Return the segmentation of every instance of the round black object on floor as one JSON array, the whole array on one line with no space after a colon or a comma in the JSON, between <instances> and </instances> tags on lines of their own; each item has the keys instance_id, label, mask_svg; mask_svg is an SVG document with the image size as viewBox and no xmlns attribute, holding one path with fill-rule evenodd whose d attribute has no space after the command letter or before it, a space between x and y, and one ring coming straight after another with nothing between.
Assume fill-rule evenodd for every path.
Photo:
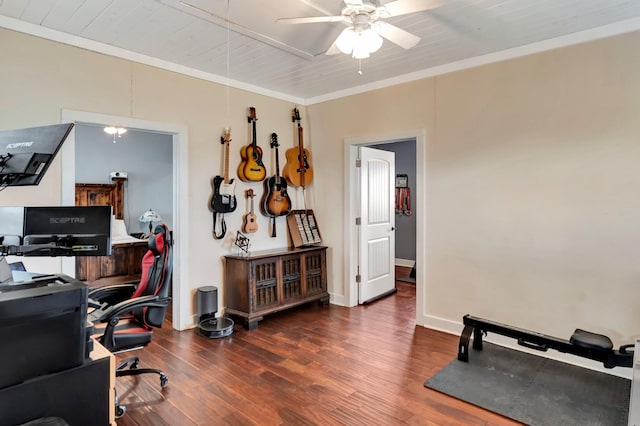
<instances>
[{"instance_id":1,"label":"round black object on floor","mask_svg":"<svg viewBox=\"0 0 640 426\"><path fill-rule=\"evenodd\" d=\"M228 336L232 334L233 330L234 322L229 318L223 317L218 318L208 318L201 321L198 326L198 333L204 337L213 338L219 338Z\"/></svg>"}]
</instances>

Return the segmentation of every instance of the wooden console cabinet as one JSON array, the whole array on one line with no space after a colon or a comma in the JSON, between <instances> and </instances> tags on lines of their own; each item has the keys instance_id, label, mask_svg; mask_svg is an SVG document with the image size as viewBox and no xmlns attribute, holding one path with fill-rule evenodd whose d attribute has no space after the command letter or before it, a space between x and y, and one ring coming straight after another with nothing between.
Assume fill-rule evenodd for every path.
<instances>
[{"instance_id":1,"label":"wooden console cabinet","mask_svg":"<svg viewBox=\"0 0 640 426\"><path fill-rule=\"evenodd\" d=\"M124 282L139 281L142 270L141 261L148 249L148 241L142 239L141 241L112 244L112 256L78 257L76 261L76 278L90 285L95 281L100 280L100 285L114 284Z\"/></svg>"},{"instance_id":2,"label":"wooden console cabinet","mask_svg":"<svg viewBox=\"0 0 640 426\"><path fill-rule=\"evenodd\" d=\"M148 249L148 241L140 241L112 243L112 256L82 257L76 258L76 278L92 286L100 286L139 281L142 269L141 261ZM124 219L124 187L126 178L112 178L113 184L93 183L75 183L75 206L93 206L108 205L112 206L115 219Z\"/></svg>"},{"instance_id":3,"label":"wooden console cabinet","mask_svg":"<svg viewBox=\"0 0 640 426\"><path fill-rule=\"evenodd\" d=\"M245 256L233 255L225 255L225 270L224 285L225 311L228 315L242 318L246 329L255 329L265 315L313 301L319 301L324 304L328 303L326 259L326 247L316 246L255 252Z\"/></svg>"}]
</instances>

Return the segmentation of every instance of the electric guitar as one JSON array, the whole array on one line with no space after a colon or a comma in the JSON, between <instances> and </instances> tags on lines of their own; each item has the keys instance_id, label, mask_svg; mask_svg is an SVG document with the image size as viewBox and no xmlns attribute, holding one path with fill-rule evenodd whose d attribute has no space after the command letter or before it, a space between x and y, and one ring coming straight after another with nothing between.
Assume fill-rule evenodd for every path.
<instances>
[{"instance_id":1,"label":"electric guitar","mask_svg":"<svg viewBox=\"0 0 640 426\"><path fill-rule=\"evenodd\" d=\"M283 169L283 174L287 181L293 186L304 188L312 182L313 178L313 169L311 166L311 159L309 151L303 147L303 129L300 124L300 117L298 108L294 108L293 112L292 121L297 122L298 136L298 147L288 149L285 153L287 161Z\"/></svg>"},{"instance_id":2,"label":"electric guitar","mask_svg":"<svg viewBox=\"0 0 640 426\"><path fill-rule=\"evenodd\" d=\"M253 200L255 196L253 189L249 189L246 191L246 195L250 200L250 212L243 216L243 223L242 228L243 232L248 233L254 233L258 231L257 218L254 212L254 205Z\"/></svg>"},{"instance_id":3,"label":"electric guitar","mask_svg":"<svg viewBox=\"0 0 640 426\"><path fill-rule=\"evenodd\" d=\"M272 237L276 236L275 218L279 216L286 216L291 210L291 201L287 192L287 184L285 179L279 175L279 170L278 149L279 145L276 133L272 133L270 147L275 150L276 156L276 174L265 180L265 192L262 201L262 209L265 215L274 218L272 230Z\"/></svg>"},{"instance_id":4,"label":"electric guitar","mask_svg":"<svg viewBox=\"0 0 640 426\"><path fill-rule=\"evenodd\" d=\"M213 180L213 184L214 194L212 198L211 205L212 210L216 213L228 213L232 212L236 209L237 201L234 193L235 189L234 179L229 179L228 168L229 170L229 154L230 128L225 128L224 136L221 137L221 142L225 147L225 155L224 176L216 176Z\"/></svg>"},{"instance_id":5,"label":"electric guitar","mask_svg":"<svg viewBox=\"0 0 640 426\"><path fill-rule=\"evenodd\" d=\"M266 176L266 169L263 163L262 158L263 153L261 148L257 145L256 134L256 111L254 107L250 107L250 113L248 117L248 122L252 124L252 143L243 147L241 150L241 156L242 160L238 169L238 175L241 181L259 182L264 180Z\"/></svg>"}]
</instances>

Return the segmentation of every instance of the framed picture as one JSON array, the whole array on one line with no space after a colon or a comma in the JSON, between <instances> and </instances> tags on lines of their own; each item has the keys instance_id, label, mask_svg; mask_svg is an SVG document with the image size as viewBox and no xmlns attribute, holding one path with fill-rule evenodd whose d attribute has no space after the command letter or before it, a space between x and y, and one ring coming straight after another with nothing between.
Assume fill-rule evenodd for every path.
<instances>
[{"instance_id":1,"label":"framed picture","mask_svg":"<svg viewBox=\"0 0 640 426\"><path fill-rule=\"evenodd\" d=\"M404 174L397 174L395 180L395 184L396 188L404 188L408 187L408 175Z\"/></svg>"}]
</instances>

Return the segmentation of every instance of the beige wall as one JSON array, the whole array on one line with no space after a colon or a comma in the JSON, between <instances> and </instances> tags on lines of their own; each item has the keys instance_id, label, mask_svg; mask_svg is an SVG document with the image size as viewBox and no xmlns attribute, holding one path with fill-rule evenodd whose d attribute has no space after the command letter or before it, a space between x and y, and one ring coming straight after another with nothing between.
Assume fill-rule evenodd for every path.
<instances>
[{"instance_id":1,"label":"beige wall","mask_svg":"<svg viewBox=\"0 0 640 426\"><path fill-rule=\"evenodd\" d=\"M425 324L450 324L450 331L468 313L567 338L577 326L610 335L616 344L627 342L640 334L640 262L636 259L640 244L640 172L637 164L640 157L640 58L640 33L626 35L427 79L413 83L310 106L311 140L328 148L314 150L316 168L329 171L317 182L320 193L340 186L344 178L343 167L334 160L343 150L344 137L359 137L406 129L425 128L427 133L426 194L427 212L415 212L426 226L427 265L424 280ZM341 281L343 249L339 244L333 246L333 282ZM343 206L317 206L324 218ZM342 234L342 223L323 233L336 239Z\"/></svg>"},{"instance_id":2,"label":"beige wall","mask_svg":"<svg viewBox=\"0 0 640 426\"><path fill-rule=\"evenodd\" d=\"M426 240L428 258L424 277L425 324L436 318L456 326L466 312L560 336L568 336L576 326L610 335L617 344L628 341L640 331L639 298L640 265L636 255L640 242L639 158L640 112L640 33L634 33L313 105L302 111L308 148L312 151L315 180L307 195L308 207L315 208L325 243L330 247L329 266L330 290L337 296L344 295L343 205L344 139L411 129L426 128L426 212L416 212L429 230ZM245 112L248 106L257 107L259 140L266 152L269 133L277 131L284 149L296 142L289 116L292 104L215 84L0 29L0 51L5 59L0 70L0 129L58 123L62 108L186 125L189 132L189 250L190 288L222 284L221 256L231 251L229 243L214 241L210 233L212 219L207 208L211 177L220 173L221 151L218 140L222 127L232 125L232 171L240 160L238 148L250 141ZM0 205L57 203L60 199L60 167L59 159L38 188L7 189L0 194ZM255 237L254 249L285 246L283 220L276 240L266 236L266 220L261 218L261 233ZM240 228L243 203L227 220L230 231ZM293 194L298 208L302 198ZM251 186L261 194L260 184Z\"/></svg>"},{"instance_id":3,"label":"beige wall","mask_svg":"<svg viewBox=\"0 0 640 426\"><path fill-rule=\"evenodd\" d=\"M264 151L264 160L270 174L274 171L273 156L269 147L270 134L275 131L279 136L281 168L284 163L284 150L297 144L293 137L298 135L291 120L292 103L224 86L6 30L0 29L0 54L5 58L0 69L0 130L59 123L62 109L122 117L129 117L150 122L173 123L186 127L188 131L188 193L183 201L188 209L188 256L181 259L181 267L188 268L190 296L186 303L195 315L195 293L197 288L206 285L218 285L220 312L223 306L222 281L222 256L234 252L233 240L246 212L243 190L252 187L260 197L263 192L261 183L236 183L237 211L226 216L228 231L225 240L217 241L212 238L212 218L209 209L212 176L222 175L223 153L220 137L227 126L231 126L230 175L234 177L240 160L240 148L251 142L251 131L247 121L248 107L253 106L257 109L257 140ZM61 158L60 154L39 186L20 188L9 187L0 193L0 205L56 205L61 203ZM258 214L259 233L251 235L252 250L288 246L285 218L278 218L278 238L271 238L267 230L268 220ZM54 268L60 262L43 263L42 259L28 258L27 263ZM294 208L302 208L301 198L293 191ZM306 126L306 110L302 108L302 124ZM312 200L314 189L309 188L307 196Z\"/></svg>"},{"instance_id":4,"label":"beige wall","mask_svg":"<svg viewBox=\"0 0 640 426\"><path fill-rule=\"evenodd\" d=\"M427 140L433 139L434 93L434 79L428 79L411 83L309 106L309 115L314 164L318 177L314 185L317 194L329 194L328 203L317 203L315 207L319 217L323 238L333 242L330 246L330 279L336 295L345 296L344 268L349 268L344 264L345 256L343 245L344 235L347 231L344 227L343 212L346 208L343 198L344 178L344 139L379 134L385 134L410 129L427 128ZM325 223L332 224L328 228Z\"/></svg>"},{"instance_id":5,"label":"beige wall","mask_svg":"<svg viewBox=\"0 0 640 426\"><path fill-rule=\"evenodd\" d=\"M640 108L640 62L634 52L640 45L640 33L550 52L437 78L437 144L429 163L430 231L429 282L434 284L428 311L434 315L457 318L467 312L568 337L576 326L599 331L622 343L640 334L640 319L638 315L640 267L635 255L640 242L640 204L637 196L640 180L637 164L640 153L638 112Z\"/></svg>"}]
</instances>

